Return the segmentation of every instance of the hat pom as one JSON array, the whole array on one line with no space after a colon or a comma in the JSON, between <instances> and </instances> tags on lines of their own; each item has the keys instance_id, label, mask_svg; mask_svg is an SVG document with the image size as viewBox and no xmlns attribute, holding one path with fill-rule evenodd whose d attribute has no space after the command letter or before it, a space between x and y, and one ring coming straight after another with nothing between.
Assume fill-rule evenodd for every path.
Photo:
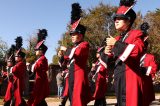
<instances>
[{"instance_id":1,"label":"hat pom","mask_svg":"<svg viewBox=\"0 0 160 106\"><path fill-rule=\"evenodd\" d=\"M16 50L18 50L22 47L23 43L23 40L21 36L18 36L15 40L16 46Z\"/></svg>"},{"instance_id":2,"label":"hat pom","mask_svg":"<svg viewBox=\"0 0 160 106\"><path fill-rule=\"evenodd\" d=\"M140 28L143 32L147 32L147 31L149 28L149 24L146 22L145 22L141 24Z\"/></svg>"},{"instance_id":3,"label":"hat pom","mask_svg":"<svg viewBox=\"0 0 160 106\"><path fill-rule=\"evenodd\" d=\"M14 53L16 48L15 45L11 45L10 49L8 50L6 55L8 56L6 57L8 61L9 60L14 60Z\"/></svg>"},{"instance_id":4,"label":"hat pom","mask_svg":"<svg viewBox=\"0 0 160 106\"><path fill-rule=\"evenodd\" d=\"M81 8L82 7L78 4L80 3L73 3L72 5L71 18L71 24L72 24L78 20L80 19L82 11Z\"/></svg>"},{"instance_id":5,"label":"hat pom","mask_svg":"<svg viewBox=\"0 0 160 106\"><path fill-rule=\"evenodd\" d=\"M120 4L118 5L122 6L126 6L129 7L133 5L135 2L135 0L120 0Z\"/></svg>"},{"instance_id":6,"label":"hat pom","mask_svg":"<svg viewBox=\"0 0 160 106\"><path fill-rule=\"evenodd\" d=\"M41 41L45 40L48 35L47 30L45 29L40 30L39 28L39 31L37 35L38 37L37 43Z\"/></svg>"},{"instance_id":7,"label":"hat pom","mask_svg":"<svg viewBox=\"0 0 160 106\"><path fill-rule=\"evenodd\" d=\"M45 29L39 29L39 31L37 35L38 38L36 46L35 45L35 50L41 50L45 53L47 50L48 49L46 45L44 45L44 42L46 38L48 35L47 30Z\"/></svg>"}]
</instances>

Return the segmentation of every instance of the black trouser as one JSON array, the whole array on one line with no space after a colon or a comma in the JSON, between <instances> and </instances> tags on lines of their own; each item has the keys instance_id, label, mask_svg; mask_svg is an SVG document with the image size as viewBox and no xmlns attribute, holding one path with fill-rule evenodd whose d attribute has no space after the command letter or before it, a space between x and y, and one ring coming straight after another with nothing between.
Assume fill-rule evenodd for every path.
<instances>
[{"instance_id":1,"label":"black trouser","mask_svg":"<svg viewBox=\"0 0 160 106\"><path fill-rule=\"evenodd\" d=\"M125 73L121 72L123 73L119 73L116 77L115 75L115 81L114 79L115 83L115 91L117 99L117 105L120 106L126 106L126 79L125 81L126 77L125 79Z\"/></svg>"},{"instance_id":2,"label":"black trouser","mask_svg":"<svg viewBox=\"0 0 160 106\"><path fill-rule=\"evenodd\" d=\"M9 101L5 102L3 106L10 106L10 102L12 101Z\"/></svg>"},{"instance_id":3,"label":"black trouser","mask_svg":"<svg viewBox=\"0 0 160 106\"><path fill-rule=\"evenodd\" d=\"M35 106L48 106L45 100L43 100L37 105Z\"/></svg>"},{"instance_id":4,"label":"black trouser","mask_svg":"<svg viewBox=\"0 0 160 106\"><path fill-rule=\"evenodd\" d=\"M63 97L65 98L62 98L61 104L58 106L65 106L65 105L67 101L68 97Z\"/></svg>"},{"instance_id":5,"label":"black trouser","mask_svg":"<svg viewBox=\"0 0 160 106\"><path fill-rule=\"evenodd\" d=\"M73 68L74 70L74 66L75 65L71 64L69 70L69 95L70 105L72 106L72 94L73 96L72 92L73 93L74 79L74 72Z\"/></svg>"},{"instance_id":6,"label":"black trouser","mask_svg":"<svg viewBox=\"0 0 160 106\"><path fill-rule=\"evenodd\" d=\"M105 96L104 98L98 99L95 100L94 106L106 106L106 101Z\"/></svg>"},{"instance_id":7,"label":"black trouser","mask_svg":"<svg viewBox=\"0 0 160 106\"><path fill-rule=\"evenodd\" d=\"M13 98L12 103L11 105L11 100L6 102L5 102L3 106L15 106L15 98L14 100ZM22 103L18 106L26 106L26 103L24 99L22 97Z\"/></svg>"}]
</instances>

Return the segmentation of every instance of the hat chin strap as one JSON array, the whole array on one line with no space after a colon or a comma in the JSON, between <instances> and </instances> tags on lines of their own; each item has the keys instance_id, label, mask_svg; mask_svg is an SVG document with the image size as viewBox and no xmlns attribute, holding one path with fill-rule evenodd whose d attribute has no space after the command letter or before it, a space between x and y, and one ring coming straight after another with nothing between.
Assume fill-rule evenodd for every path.
<instances>
[{"instance_id":1,"label":"hat chin strap","mask_svg":"<svg viewBox=\"0 0 160 106\"><path fill-rule=\"evenodd\" d=\"M123 31L122 32L121 34L122 36L127 34L130 30L131 27L128 27L127 30Z\"/></svg>"},{"instance_id":2,"label":"hat chin strap","mask_svg":"<svg viewBox=\"0 0 160 106\"><path fill-rule=\"evenodd\" d=\"M79 41L74 43L75 47L76 46L82 42L82 40Z\"/></svg>"}]
</instances>

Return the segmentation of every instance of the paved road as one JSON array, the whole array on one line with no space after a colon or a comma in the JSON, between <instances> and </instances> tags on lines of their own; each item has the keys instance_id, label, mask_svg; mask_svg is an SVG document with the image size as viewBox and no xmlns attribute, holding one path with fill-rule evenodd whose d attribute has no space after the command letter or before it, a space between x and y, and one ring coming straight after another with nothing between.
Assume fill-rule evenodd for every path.
<instances>
[{"instance_id":1,"label":"paved road","mask_svg":"<svg viewBox=\"0 0 160 106\"><path fill-rule=\"evenodd\" d=\"M117 102L116 101L115 99L108 99L106 100L109 105L106 106L115 106L113 105ZM48 106L58 106L60 102L59 101L57 102L47 102ZM93 106L94 102L95 101L91 101L87 106ZM67 101L66 106L69 106L69 101Z\"/></svg>"},{"instance_id":2,"label":"paved road","mask_svg":"<svg viewBox=\"0 0 160 106\"><path fill-rule=\"evenodd\" d=\"M48 106L59 106L60 102L60 99L59 99L55 97L50 97L46 98L46 99ZM107 105L108 106L115 106L116 102L116 99L106 99ZM154 101L153 102L150 106L160 106L160 101L159 103L160 95L156 95L156 100ZM95 101L91 101L87 106L93 106L94 102ZM66 106L69 106L69 101L67 101ZM2 105L0 105L0 106L4 106Z\"/></svg>"},{"instance_id":3,"label":"paved road","mask_svg":"<svg viewBox=\"0 0 160 106\"><path fill-rule=\"evenodd\" d=\"M58 106L60 104L60 100L57 99L57 100L55 100L56 98L47 98L47 103L48 103L48 106ZM107 106L115 106L116 103L116 99L106 99L106 102L107 102ZM156 100L155 101L153 101L153 103L150 106L160 106L160 102L159 103L160 95L156 96ZM92 101L87 106L93 106L94 103L94 101ZM67 101L66 106L69 106L69 101ZM53 100L53 99L55 99ZM54 101L54 102L53 102Z\"/></svg>"}]
</instances>

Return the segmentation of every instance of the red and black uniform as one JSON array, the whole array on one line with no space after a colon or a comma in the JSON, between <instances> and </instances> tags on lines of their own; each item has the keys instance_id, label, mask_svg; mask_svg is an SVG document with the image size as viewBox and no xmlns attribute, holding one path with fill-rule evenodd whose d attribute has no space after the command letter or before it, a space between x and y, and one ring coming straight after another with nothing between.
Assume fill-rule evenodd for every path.
<instances>
[{"instance_id":1,"label":"red and black uniform","mask_svg":"<svg viewBox=\"0 0 160 106\"><path fill-rule=\"evenodd\" d=\"M34 87L31 95L29 100L28 101L28 106L36 106L41 103L44 102L45 98L49 95L49 84L47 74L46 72L48 71L48 62L45 56L43 54L35 63L32 69L33 69L33 73L34 71L36 75Z\"/></svg>"},{"instance_id":2,"label":"red and black uniform","mask_svg":"<svg viewBox=\"0 0 160 106\"><path fill-rule=\"evenodd\" d=\"M147 54L147 53L143 55L140 62L141 70L143 74L143 78L142 76L143 82L143 94L145 106L149 106L150 103L154 100L155 100L155 94L153 84L152 78L156 77L155 76L155 74L157 70L157 65L155 60L154 55L150 54Z\"/></svg>"},{"instance_id":3,"label":"red and black uniform","mask_svg":"<svg viewBox=\"0 0 160 106\"><path fill-rule=\"evenodd\" d=\"M97 76L96 77L95 82L95 91L93 95L94 100L95 98L95 102L94 106L106 106L106 101L105 97L107 89L107 83L106 79L107 73L107 65L105 61L104 60L106 59L103 59L102 54L101 56L98 60L98 67L97 67L95 75L93 77Z\"/></svg>"},{"instance_id":4,"label":"red and black uniform","mask_svg":"<svg viewBox=\"0 0 160 106\"><path fill-rule=\"evenodd\" d=\"M65 80L64 89L63 88L62 99L61 104L58 106L65 106L67 100L69 96L69 71L67 67L68 61L64 59L64 56L65 55L61 56L59 60L59 64L63 72L63 76ZM66 53L65 54L66 56L70 56L69 55L71 51L71 50L72 49L68 48Z\"/></svg>"},{"instance_id":5,"label":"red and black uniform","mask_svg":"<svg viewBox=\"0 0 160 106\"><path fill-rule=\"evenodd\" d=\"M142 32L139 30L131 30L129 31L124 33L119 36L116 37L117 40L113 48L112 49L113 58L117 61L115 61L114 75L114 79L115 91L117 99L117 105L120 106L143 106L142 101L142 81L141 77L140 68L139 63L140 65L140 59L142 55L144 45L142 39L141 41Z\"/></svg>"},{"instance_id":6,"label":"red and black uniform","mask_svg":"<svg viewBox=\"0 0 160 106\"><path fill-rule=\"evenodd\" d=\"M72 106L86 106L89 101L90 101L91 95L89 89L88 74L87 69L86 71L87 65L87 61L89 53L89 43L84 41L85 42L80 42L74 47L73 47L69 56L64 56L65 59L69 60L70 64L69 71L69 97Z\"/></svg>"},{"instance_id":7,"label":"red and black uniform","mask_svg":"<svg viewBox=\"0 0 160 106\"><path fill-rule=\"evenodd\" d=\"M59 64L63 72L63 76L65 80L65 84L62 96L63 97L67 99L69 95L69 92L68 94L69 90L69 82L68 84L69 76L69 71L67 67L68 62L69 61L64 59L64 55L62 56L61 56L59 60ZM68 48L66 53L65 54L66 57L69 56L70 52L71 52L71 48Z\"/></svg>"},{"instance_id":8,"label":"red and black uniform","mask_svg":"<svg viewBox=\"0 0 160 106\"><path fill-rule=\"evenodd\" d=\"M24 84L24 80L26 68L26 66L24 62L21 61L19 62L13 67L11 71L12 71L11 73L13 74L13 78L12 81L9 81L6 93L4 100L5 101L9 101L13 98L11 97L14 96L15 100L15 106L21 106L24 101L22 98L22 94L24 90L25 85ZM13 95L12 94L13 91Z\"/></svg>"},{"instance_id":9,"label":"red and black uniform","mask_svg":"<svg viewBox=\"0 0 160 106\"><path fill-rule=\"evenodd\" d=\"M69 93L68 94L69 88L69 83L68 85L69 75L68 76L69 73L67 68L65 71L64 80L65 78L65 83L64 90L62 96L63 97L68 97Z\"/></svg>"},{"instance_id":10,"label":"red and black uniform","mask_svg":"<svg viewBox=\"0 0 160 106\"><path fill-rule=\"evenodd\" d=\"M95 66L92 66L91 70L88 75L89 82L89 86L92 94L93 95L95 91L95 80L97 76L98 75L95 75L97 69L99 65L99 61L97 61L93 64L95 64ZM94 76L94 77L93 78L93 76Z\"/></svg>"},{"instance_id":11,"label":"red and black uniform","mask_svg":"<svg viewBox=\"0 0 160 106\"><path fill-rule=\"evenodd\" d=\"M65 73L64 77L65 81L64 90L63 88L62 99L61 104L58 106L65 106L66 103L69 96L69 73L67 68L64 73Z\"/></svg>"}]
</instances>

